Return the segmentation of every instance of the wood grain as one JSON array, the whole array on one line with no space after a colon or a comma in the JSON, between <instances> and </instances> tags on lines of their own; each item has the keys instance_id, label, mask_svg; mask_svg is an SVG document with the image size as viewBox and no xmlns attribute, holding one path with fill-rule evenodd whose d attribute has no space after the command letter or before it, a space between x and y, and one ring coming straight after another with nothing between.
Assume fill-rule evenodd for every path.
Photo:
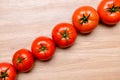
<instances>
[{"instance_id":1,"label":"wood grain","mask_svg":"<svg viewBox=\"0 0 120 80\"><path fill-rule=\"evenodd\" d=\"M18 80L71 80L120 80L120 23L116 24L118 25L112 26L110 27L103 24L99 24L97 28L90 34L88 35L84 35L78 34L78 38L73 46L67 49L61 49L57 48L56 53L52 59L50 61L46 62L41 62L37 60L36 61L33 70L28 73L19 73L17 79ZM63 22L67 22L71 23L71 14L72 16L74 10L80 6L85 5L89 5L95 8L96 8L100 0L48 0L0 0L0 62L9 62L11 63L12 56L16 50L23 48L25 48L30 49L31 45L31 43L36 37L41 36L46 36L51 37L51 32L54 26L59 23Z\"/></svg>"}]
</instances>

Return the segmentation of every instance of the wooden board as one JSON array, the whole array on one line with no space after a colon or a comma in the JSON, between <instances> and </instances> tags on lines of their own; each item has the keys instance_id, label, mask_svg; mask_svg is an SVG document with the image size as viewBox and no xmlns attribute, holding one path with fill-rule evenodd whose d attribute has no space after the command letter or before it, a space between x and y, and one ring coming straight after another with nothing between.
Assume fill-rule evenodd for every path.
<instances>
[{"instance_id":1,"label":"wooden board","mask_svg":"<svg viewBox=\"0 0 120 80\"><path fill-rule=\"evenodd\" d=\"M19 73L17 79L18 80L120 80L120 23L117 24L117 25L110 27L103 24L99 24L97 28L90 34L88 35L84 35L78 34L78 38L73 46L67 49L61 49L57 48L56 53L52 59L50 61L46 62L42 62L38 60L36 60L35 65L32 71L28 73ZM72 23L71 21L71 17L75 9L79 7L79 6L88 5L92 6L92 7L96 8L98 4L101 0L0 0L0 62L11 62L12 57L15 51L19 49L24 48L30 49L31 48L31 44L34 39L39 36L46 36L51 37L51 32L54 26L59 23L63 22L67 22Z\"/></svg>"}]
</instances>

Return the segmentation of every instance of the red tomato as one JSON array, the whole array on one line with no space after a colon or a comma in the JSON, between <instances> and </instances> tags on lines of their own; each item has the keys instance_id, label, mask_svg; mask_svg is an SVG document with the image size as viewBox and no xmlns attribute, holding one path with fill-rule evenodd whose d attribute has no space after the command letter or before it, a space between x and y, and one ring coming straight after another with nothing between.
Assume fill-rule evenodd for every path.
<instances>
[{"instance_id":1,"label":"red tomato","mask_svg":"<svg viewBox=\"0 0 120 80\"><path fill-rule=\"evenodd\" d=\"M31 49L35 57L39 59L40 60L44 60L42 61L47 60L48 60L52 57L54 53L56 48L54 43L53 40L47 37L42 36L37 38L33 41Z\"/></svg>"},{"instance_id":2,"label":"red tomato","mask_svg":"<svg viewBox=\"0 0 120 80\"><path fill-rule=\"evenodd\" d=\"M16 78L17 74L15 69L13 65L9 63L0 63L0 80L16 80Z\"/></svg>"},{"instance_id":3,"label":"red tomato","mask_svg":"<svg viewBox=\"0 0 120 80\"><path fill-rule=\"evenodd\" d=\"M98 11L100 18L102 22L109 25L113 25L119 22L120 20L120 0L102 0L99 5L98 7Z\"/></svg>"},{"instance_id":4,"label":"red tomato","mask_svg":"<svg viewBox=\"0 0 120 80\"><path fill-rule=\"evenodd\" d=\"M18 71L23 72L27 72L31 70L34 64L34 59L32 54L29 50L25 49L21 49L17 51L14 55L12 60L13 64L16 68Z\"/></svg>"},{"instance_id":5,"label":"red tomato","mask_svg":"<svg viewBox=\"0 0 120 80\"><path fill-rule=\"evenodd\" d=\"M56 25L53 30L52 33L52 37L55 42L59 47L64 48L70 47L75 41L77 36L76 30L74 28L72 24L66 23L61 23L57 25Z\"/></svg>"},{"instance_id":6,"label":"red tomato","mask_svg":"<svg viewBox=\"0 0 120 80\"><path fill-rule=\"evenodd\" d=\"M75 11L72 17L72 20L75 28L81 33L88 33L92 32L95 27L96 29L97 24L98 26L99 20L99 16L96 10L93 8L89 6L83 6L81 7L76 10Z\"/></svg>"}]
</instances>

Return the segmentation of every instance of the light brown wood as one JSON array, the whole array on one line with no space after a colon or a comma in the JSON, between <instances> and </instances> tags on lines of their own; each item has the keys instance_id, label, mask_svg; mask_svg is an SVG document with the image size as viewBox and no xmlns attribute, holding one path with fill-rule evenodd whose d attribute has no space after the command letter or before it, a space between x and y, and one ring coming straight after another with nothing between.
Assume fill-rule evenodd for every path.
<instances>
[{"instance_id":1,"label":"light brown wood","mask_svg":"<svg viewBox=\"0 0 120 80\"><path fill-rule=\"evenodd\" d=\"M118 23L118 24L112 27L107 26L103 24L99 24L98 26L91 34L87 35L82 35L78 34L78 38L73 46L67 49L61 49L57 48L56 50L56 54L54 56L51 60L47 62L43 62L36 60L35 65L32 71L28 73L19 73L17 79L18 80L120 80L120 23ZM0 0L0 62L11 62L12 57L15 51L19 49L24 48L30 49L31 48L31 44L34 39L39 36L46 36L51 37L51 32L54 26L59 23L63 22L67 22L72 23L71 21L71 17L74 10L80 6L85 5L89 5L95 8L96 8L100 0Z\"/></svg>"}]
</instances>

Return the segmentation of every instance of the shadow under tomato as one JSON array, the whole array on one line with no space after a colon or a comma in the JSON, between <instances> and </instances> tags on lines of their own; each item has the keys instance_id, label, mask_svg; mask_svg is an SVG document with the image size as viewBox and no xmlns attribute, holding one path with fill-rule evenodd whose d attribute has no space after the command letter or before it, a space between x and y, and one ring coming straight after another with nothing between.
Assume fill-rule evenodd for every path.
<instances>
[{"instance_id":1,"label":"shadow under tomato","mask_svg":"<svg viewBox=\"0 0 120 80\"><path fill-rule=\"evenodd\" d=\"M81 33L77 31L78 35L78 37L81 36L89 36L93 34L94 33L94 29L92 32L86 33Z\"/></svg>"},{"instance_id":2,"label":"shadow under tomato","mask_svg":"<svg viewBox=\"0 0 120 80\"><path fill-rule=\"evenodd\" d=\"M114 28L117 24L118 26L118 23L113 25L109 25L104 23L101 21L99 23L100 26L110 28Z\"/></svg>"},{"instance_id":3,"label":"shadow under tomato","mask_svg":"<svg viewBox=\"0 0 120 80\"><path fill-rule=\"evenodd\" d=\"M52 60L55 56L56 50L54 54L50 59L46 60L40 60L36 58L35 57L35 61L40 62L48 63L48 62L52 61Z\"/></svg>"}]
</instances>

